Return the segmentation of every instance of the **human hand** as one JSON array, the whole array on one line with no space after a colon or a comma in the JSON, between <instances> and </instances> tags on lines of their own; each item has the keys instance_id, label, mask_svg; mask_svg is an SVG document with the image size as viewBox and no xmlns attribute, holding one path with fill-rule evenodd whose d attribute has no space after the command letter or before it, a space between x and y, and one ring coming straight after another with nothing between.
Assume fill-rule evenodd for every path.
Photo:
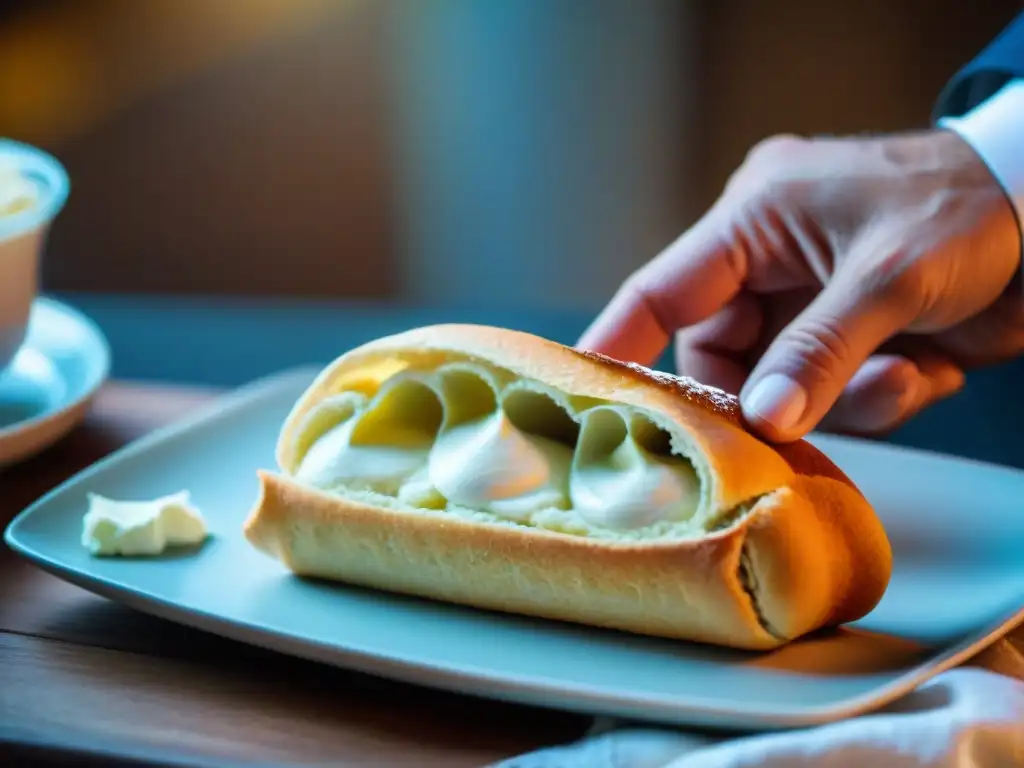
<instances>
[{"instance_id":1,"label":"human hand","mask_svg":"<svg viewBox=\"0 0 1024 768\"><path fill-rule=\"evenodd\" d=\"M650 366L676 333L677 371L739 395L750 428L775 442L797 439L815 427L864 434L890 430L921 409L960 390L966 369L1011 358L1024 351L1024 291L1013 279L1020 262L1020 232L1007 195L975 152L955 133L941 130L923 133L847 139L772 138L754 148L708 213L656 258L631 275L579 341L578 347Z\"/></svg>"}]
</instances>

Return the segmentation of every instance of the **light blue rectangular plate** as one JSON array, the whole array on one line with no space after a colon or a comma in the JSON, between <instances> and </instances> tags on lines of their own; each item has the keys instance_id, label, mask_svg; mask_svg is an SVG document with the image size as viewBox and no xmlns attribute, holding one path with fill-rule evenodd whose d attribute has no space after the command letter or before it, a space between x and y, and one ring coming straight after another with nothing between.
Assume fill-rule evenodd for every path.
<instances>
[{"instance_id":1,"label":"light blue rectangular plate","mask_svg":"<svg viewBox=\"0 0 1024 768\"><path fill-rule=\"evenodd\" d=\"M194 418L148 436L82 472L19 515L5 532L7 544L42 568L91 591L161 617L278 651L409 682L526 703L679 724L759 729L805 726L851 716L886 704L941 671L963 661L1009 631L1024 618L1024 472L855 440L816 436L814 441L852 476L876 506L894 544L895 568L890 588L877 610L856 625L797 642L770 654L750 654L481 611L296 578L277 563L250 548L240 527L257 493L255 470L273 466L273 447L283 418L317 371L302 369L272 377L235 392ZM209 521L212 538L200 551L142 560L92 558L78 542L88 491L123 499L154 497L187 488Z\"/></svg>"}]
</instances>

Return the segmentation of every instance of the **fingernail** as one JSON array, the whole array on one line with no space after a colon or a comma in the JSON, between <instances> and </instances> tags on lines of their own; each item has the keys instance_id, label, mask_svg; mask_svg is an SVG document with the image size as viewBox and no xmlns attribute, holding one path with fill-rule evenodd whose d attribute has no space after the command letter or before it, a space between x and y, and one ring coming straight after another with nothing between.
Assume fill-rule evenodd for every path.
<instances>
[{"instance_id":1,"label":"fingernail","mask_svg":"<svg viewBox=\"0 0 1024 768\"><path fill-rule=\"evenodd\" d=\"M749 393L743 400L743 407L746 414L771 425L780 432L788 432L797 425L807 406L807 392L800 384L784 374L778 373L770 373L754 384Z\"/></svg>"}]
</instances>

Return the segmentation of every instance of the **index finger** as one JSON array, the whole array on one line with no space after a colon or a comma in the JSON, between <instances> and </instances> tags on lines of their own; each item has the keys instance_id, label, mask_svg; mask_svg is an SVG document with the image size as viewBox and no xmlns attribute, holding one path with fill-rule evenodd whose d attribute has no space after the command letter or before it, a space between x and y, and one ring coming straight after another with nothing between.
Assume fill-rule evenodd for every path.
<instances>
[{"instance_id":1,"label":"index finger","mask_svg":"<svg viewBox=\"0 0 1024 768\"><path fill-rule=\"evenodd\" d=\"M710 212L655 258L642 267L623 283L612 299L578 341L577 348L598 352L619 360L650 366L661 356L676 331L708 318L732 300L740 290L747 272L747 259L744 251L732 242L725 227L719 225L719 217Z\"/></svg>"}]
</instances>

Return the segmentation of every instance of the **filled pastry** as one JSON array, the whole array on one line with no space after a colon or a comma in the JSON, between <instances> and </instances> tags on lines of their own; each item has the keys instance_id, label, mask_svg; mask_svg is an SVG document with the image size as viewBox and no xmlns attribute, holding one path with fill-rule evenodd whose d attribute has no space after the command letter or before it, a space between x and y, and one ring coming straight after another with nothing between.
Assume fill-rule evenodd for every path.
<instances>
[{"instance_id":1,"label":"filled pastry","mask_svg":"<svg viewBox=\"0 0 1024 768\"><path fill-rule=\"evenodd\" d=\"M379 339L342 355L322 372L295 405L283 426L277 447L278 471L260 473L260 496L244 527L249 542L296 573L472 606L666 637L750 649L771 649L816 629L860 619L879 603L891 575L891 550L883 528L865 497L832 462L808 442L768 445L744 428L736 398L691 380L621 363L520 332L483 326L439 324Z\"/></svg>"}]
</instances>

